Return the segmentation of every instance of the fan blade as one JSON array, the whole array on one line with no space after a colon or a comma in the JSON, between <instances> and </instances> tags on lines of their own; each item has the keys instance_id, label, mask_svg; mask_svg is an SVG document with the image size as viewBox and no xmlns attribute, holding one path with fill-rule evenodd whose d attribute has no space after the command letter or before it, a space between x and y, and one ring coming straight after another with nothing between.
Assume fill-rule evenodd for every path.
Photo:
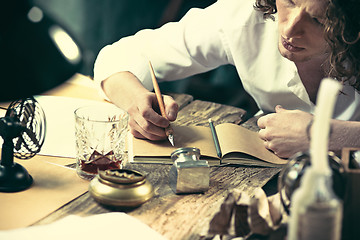
<instances>
[{"instance_id":1,"label":"fan blade","mask_svg":"<svg viewBox=\"0 0 360 240\"><path fill-rule=\"evenodd\" d=\"M37 146L37 148L41 148L38 146L40 145L38 139L37 141L37 137L34 132L31 131L31 129L25 128L23 134L28 134L26 135L30 138L31 142ZM24 139L23 135L21 135L18 137L18 141L17 141L15 146L14 147L17 151L21 149L21 144L24 143L24 147L31 152L34 152L28 147L30 144L31 143L26 143L25 139Z\"/></svg>"},{"instance_id":2,"label":"fan blade","mask_svg":"<svg viewBox=\"0 0 360 240\"><path fill-rule=\"evenodd\" d=\"M24 106L23 104L22 118L21 123L28 124L28 122L31 118L31 122L33 119L33 117L35 113L35 109L36 107L34 102L25 102Z\"/></svg>"}]
</instances>

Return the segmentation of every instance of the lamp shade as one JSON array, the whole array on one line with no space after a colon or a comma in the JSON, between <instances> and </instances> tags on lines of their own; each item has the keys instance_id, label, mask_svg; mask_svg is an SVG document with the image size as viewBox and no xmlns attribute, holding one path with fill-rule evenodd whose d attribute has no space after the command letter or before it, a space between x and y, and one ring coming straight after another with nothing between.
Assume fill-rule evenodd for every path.
<instances>
[{"instance_id":1,"label":"lamp shade","mask_svg":"<svg viewBox=\"0 0 360 240\"><path fill-rule=\"evenodd\" d=\"M54 87L69 79L75 73L80 69L82 62L82 56L80 47L74 40L66 30L39 8L24 0L7 0L2 3L0 11L0 101L8 101L26 97L41 93Z\"/></svg>"}]
</instances>

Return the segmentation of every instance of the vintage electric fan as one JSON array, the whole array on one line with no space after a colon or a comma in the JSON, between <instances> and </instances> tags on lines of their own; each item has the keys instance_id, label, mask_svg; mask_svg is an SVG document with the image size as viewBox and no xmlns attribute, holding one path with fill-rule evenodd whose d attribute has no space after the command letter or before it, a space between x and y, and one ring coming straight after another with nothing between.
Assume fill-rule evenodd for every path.
<instances>
[{"instance_id":1,"label":"vintage electric fan","mask_svg":"<svg viewBox=\"0 0 360 240\"><path fill-rule=\"evenodd\" d=\"M21 159L29 159L39 152L45 140L46 124L45 114L40 105L32 96L21 100L13 101L9 106L4 117L0 118L0 134L4 141L2 147L2 152L0 164L0 191L5 192L17 192L28 188L32 184L33 180L25 168L19 164L14 162L14 157Z\"/></svg>"}]
</instances>

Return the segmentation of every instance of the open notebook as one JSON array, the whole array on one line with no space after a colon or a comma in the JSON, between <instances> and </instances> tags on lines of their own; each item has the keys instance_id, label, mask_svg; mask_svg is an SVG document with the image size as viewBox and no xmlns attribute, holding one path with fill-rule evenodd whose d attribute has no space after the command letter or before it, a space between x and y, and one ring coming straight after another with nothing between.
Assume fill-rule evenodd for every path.
<instances>
[{"instance_id":1,"label":"open notebook","mask_svg":"<svg viewBox=\"0 0 360 240\"><path fill-rule=\"evenodd\" d=\"M129 163L153 163L172 164L171 153L178 148L187 147L195 147L200 149L201 159L208 160L210 165L229 164L236 164L252 166L277 167L282 166L289 161L280 158L265 148L263 142L259 137L257 133L235 124L229 123L223 123L215 127L217 133L222 154L221 160L217 155L211 132L210 127L200 126L179 126L173 125L175 144L174 148L167 140L161 141L152 141L135 138L129 133L128 143Z\"/></svg>"}]
</instances>

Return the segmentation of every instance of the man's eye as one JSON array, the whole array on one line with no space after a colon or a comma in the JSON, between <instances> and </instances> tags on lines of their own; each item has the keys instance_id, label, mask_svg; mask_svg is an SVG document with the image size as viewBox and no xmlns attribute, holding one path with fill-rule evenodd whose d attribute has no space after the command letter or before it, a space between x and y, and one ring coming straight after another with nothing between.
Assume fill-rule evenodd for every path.
<instances>
[{"instance_id":1,"label":"man's eye","mask_svg":"<svg viewBox=\"0 0 360 240\"><path fill-rule=\"evenodd\" d=\"M285 6L293 6L296 4L292 1L294 0L282 0L283 3L287 5Z\"/></svg>"},{"instance_id":2,"label":"man's eye","mask_svg":"<svg viewBox=\"0 0 360 240\"><path fill-rule=\"evenodd\" d=\"M294 5L296 4L292 1L294 0L285 0L289 3L287 4Z\"/></svg>"},{"instance_id":3,"label":"man's eye","mask_svg":"<svg viewBox=\"0 0 360 240\"><path fill-rule=\"evenodd\" d=\"M314 18L312 18L313 22L314 22L319 25L322 26L324 25L325 21L324 19Z\"/></svg>"}]
</instances>

